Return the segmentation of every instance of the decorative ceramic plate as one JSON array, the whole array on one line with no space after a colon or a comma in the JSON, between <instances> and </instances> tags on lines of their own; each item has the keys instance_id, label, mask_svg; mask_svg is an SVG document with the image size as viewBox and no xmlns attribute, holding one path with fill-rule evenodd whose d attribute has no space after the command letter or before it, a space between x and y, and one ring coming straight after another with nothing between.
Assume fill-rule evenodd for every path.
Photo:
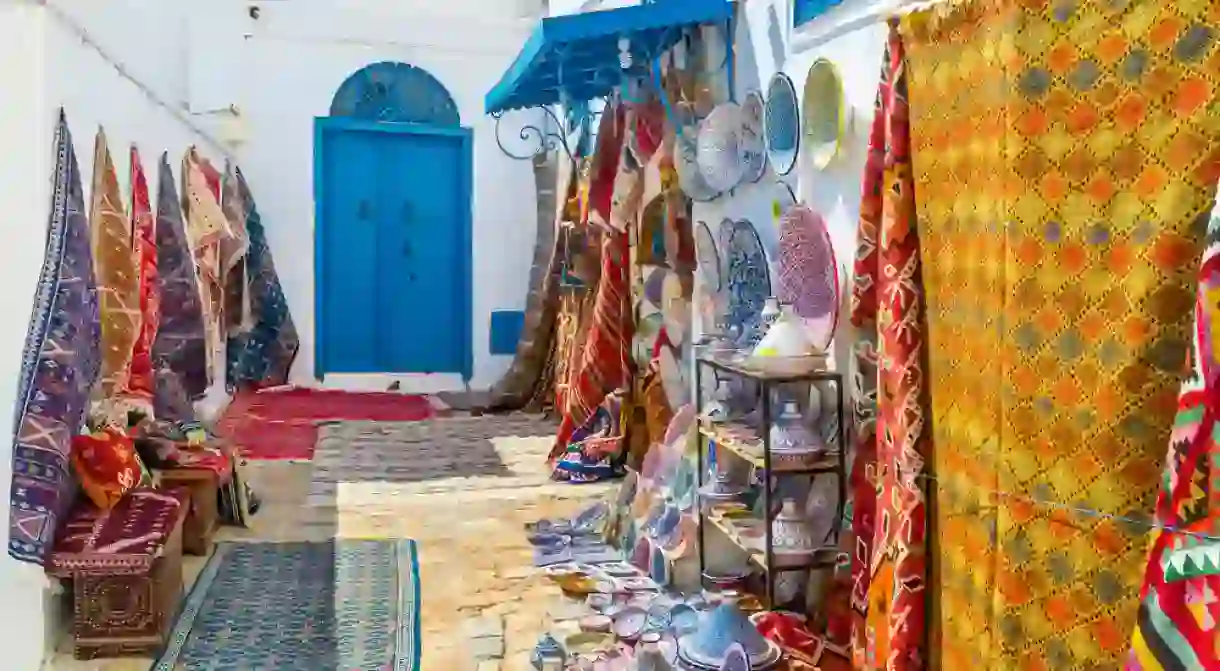
<instances>
[{"instance_id":1,"label":"decorative ceramic plate","mask_svg":"<svg viewBox=\"0 0 1220 671\"><path fill-rule=\"evenodd\" d=\"M695 227L695 240L697 260L700 275L709 291L716 292L721 289L723 281L720 254L717 248L715 240L709 226L703 221L698 221Z\"/></svg>"},{"instance_id":2,"label":"decorative ceramic plate","mask_svg":"<svg viewBox=\"0 0 1220 671\"><path fill-rule=\"evenodd\" d=\"M804 105L804 134L808 144L808 152L815 168L824 169L837 157L845 131L847 114L845 106L842 79L837 67L829 60L821 58L812 63L806 79L803 93Z\"/></svg>"},{"instance_id":3,"label":"decorative ceramic plate","mask_svg":"<svg viewBox=\"0 0 1220 671\"><path fill-rule=\"evenodd\" d=\"M757 231L748 220L732 222L731 234L726 249L726 283L729 300L727 320L730 326L743 328L757 318L771 292L771 282L767 258Z\"/></svg>"},{"instance_id":4,"label":"decorative ceramic plate","mask_svg":"<svg viewBox=\"0 0 1220 671\"><path fill-rule=\"evenodd\" d=\"M765 102L759 90L747 93L741 107L741 127L739 145L740 160L743 167L743 180L752 183L757 182L765 175L766 163L766 141L764 133Z\"/></svg>"},{"instance_id":5,"label":"decorative ceramic plate","mask_svg":"<svg viewBox=\"0 0 1220 671\"><path fill-rule=\"evenodd\" d=\"M785 74L780 72L773 77L768 85L764 119L764 127L769 159L778 174L785 175L792 171L798 157L800 138L800 123L797 96L792 80Z\"/></svg>"},{"instance_id":6,"label":"decorative ceramic plate","mask_svg":"<svg viewBox=\"0 0 1220 671\"><path fill-rule=\"evenodd\" d=\"M678 178L680 189L692 200L698 202L709 202L721 194L708 184L700 170L697 156L697 148L694 139L698 133L693 128L687 127L682 134L675 140L674 155L674 163Z\"/></svg>"},{"instance_id":7,"label":"decorative ceramic plate","mask_svg":"<svg viewBox=\"0 0 1220 671\"><path fill-rule=\"evenodd\" d=\"M742 182L745 168L741 160L740 135L743 128L741 108L734 103L728 102L717 106L700 124L697 141L697 160L700 171L705 181L711 188L720 192L728 191Z\"/></svg>"},{"instance_id":8,"label":"decorative ceramic plate","mask_svg":"<svg viewBox=\"0 0 1220 671\"><path fill-rule=\"evenodd\" d=\"M777 297L783 303L791 305L795 313L805 322L811 340L815 346L823 350L829 346L837 326L841 299L838 265L831 240L823 218L807 206L799 205L790 209L783 218L780 229Z\"/></svg>"}]
</instances>

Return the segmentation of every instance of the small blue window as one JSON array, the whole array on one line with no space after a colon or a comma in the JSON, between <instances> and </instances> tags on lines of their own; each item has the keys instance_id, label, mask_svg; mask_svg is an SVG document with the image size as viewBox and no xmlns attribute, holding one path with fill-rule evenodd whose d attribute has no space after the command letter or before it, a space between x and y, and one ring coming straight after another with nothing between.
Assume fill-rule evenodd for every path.
<instances>
[{"instance_id":1,"label":"small blue window","mask_svg":"<svg viewBox=\"0 0 1220 671\"><path fill-rule=\"evenodd\" d=\"M812 20L828 11L832 8L841 4L844 0L794 0L793 23L794 26L799 26Z\"/></svg>"}]
</instances>

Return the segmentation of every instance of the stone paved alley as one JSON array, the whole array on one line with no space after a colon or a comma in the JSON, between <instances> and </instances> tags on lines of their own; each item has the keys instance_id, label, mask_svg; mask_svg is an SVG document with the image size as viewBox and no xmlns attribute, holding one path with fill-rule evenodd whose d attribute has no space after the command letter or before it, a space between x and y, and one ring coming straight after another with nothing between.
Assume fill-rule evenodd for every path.
<instances>
[{"instance_id":1,"label":"stone paved alley","mask_svg":"<svg viewBox=\"0 0 1220 671\"><path fill-rule=\"evenodd\" d=\"M349 451L369 448L369 443L393 444L416 423L352 422L322 427L315 463L251 462L248 473L264 503L250 529L221 528L219 540L318 540L333 536L353 538L414 538L420 546L423 643L422 668L431 671L489 670L524 671L540 630L572 609L554 585L533 568L523 526L537 519L576 513L583 504L607 491L601 486L580 487L549 482L541 468L552 439L503 437L490 439L507 473L417 480L409 473L399 473L394 484L383 481L340 482L333 506L316 498L318 477L314 469L325 462L327 443L342 443ZM70 645L64 644L52 671L148 671L151 659L126 659L84 662L71 660ZM206 558L187 556L188 583L192 582ZM493 425L497 417L470 419L473 427Z\"/></svg>"}]
</instances>

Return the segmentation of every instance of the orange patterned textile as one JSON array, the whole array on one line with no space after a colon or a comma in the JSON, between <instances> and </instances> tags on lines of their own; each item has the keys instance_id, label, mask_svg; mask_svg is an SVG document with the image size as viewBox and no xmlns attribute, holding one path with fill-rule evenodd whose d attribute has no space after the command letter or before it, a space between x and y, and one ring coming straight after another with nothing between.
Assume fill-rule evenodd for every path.
<instances>
[{"instance_id":1,"label":"orange patterned textile","mask_svg":"<svg viewBox=\"0 0 1220 671\"><path fill-rule=\"evenodd\" d=\"M909 73L912 150L927 300L935 487L931 536L937 540L929 591L934 602L932 668L1070 671L1121 668L1133 627L1147 551L1147 521L1153 505L1189 337L1198 261L1220 155L1220 105L1216 99L1220 13L1214 0L964 0L903 18Z\"/></svg>"},{"instance_id":2,"label":"orange patterned textile","mask_svg":"<svg viewBox=\"0 0 1220 671\"><path fill-rule=\"evenodd\" d=\"M100 392L105 399L125 389L135 347L141 328L139 273L137 258L133 250L131 227L126 215L115 168L103 130L99 129L96 137L91 191L90 222L94 270L98 288L101 325L101 351Z\"/></svg>"}]
</instances>

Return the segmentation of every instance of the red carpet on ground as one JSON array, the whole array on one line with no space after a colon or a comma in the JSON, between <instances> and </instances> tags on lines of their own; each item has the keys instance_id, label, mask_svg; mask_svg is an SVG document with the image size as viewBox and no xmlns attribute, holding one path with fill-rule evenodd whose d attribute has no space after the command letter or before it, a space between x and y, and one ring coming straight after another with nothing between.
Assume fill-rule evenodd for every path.
<instances>
[{"instance_id":1,"label":"red carpet on ground","mask_svg":"<svg viewBox=\"0 0 1220 671\"><path fill-rule=\"evenodd\" d=\"M430 418L434 413L427 397L392 393L364 393L298 388L289 390L238 394L231 402L218 423L218 432L236 443L247 458L258 460L308 460L313 458L318 422L332 420L415 421Z\"/></svg>"}]
</instances>

